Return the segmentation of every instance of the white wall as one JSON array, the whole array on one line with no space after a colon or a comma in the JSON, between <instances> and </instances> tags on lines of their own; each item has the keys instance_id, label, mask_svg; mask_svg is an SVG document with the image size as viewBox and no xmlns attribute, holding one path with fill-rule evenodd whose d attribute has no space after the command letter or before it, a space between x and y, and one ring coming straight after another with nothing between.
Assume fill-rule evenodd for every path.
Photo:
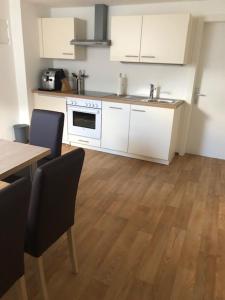
<instances>
[{"instance_id":1,"label":"white wall","mask_svg":"<svg viewBox=\"0 0 225 300\"><path fill-rule=\"evenodd\" d=\"M85 69L90 76L86 81L86 89L93 90L98 90L110 92L116 92L117 88L117 79L120 72L127 74L128 78L128 93L133 94L148 95L150 82L161 85L162 96L186 100L188 104L181 128L181 142L182 148L181 153L185 153L191 112L191 106L198 59L198 52L202 28L201 18L199 19L198 25L194 31L193 40L193 57L192 64L185 66L157 65L149 64L137 64L114 62L110 62L109 57L109 48L87 48L87 61L77 61L55 60L53 62L54 67L59 67L76 72L80 69ZM204 17L210 15L216 15L220 18L221 13L225 12L225 0L207 0L205 1L192 1L182 2L135 5L123 5L110 7L109 14L109 21L111 15L137 15L157 13L184 13L189 12L198 17ZM44 68L51 66L51 60L39 60L39 56L37 44L38 40L36 26L37 16L46 16L46 11L41 11L40 8L33 8L26 6L27 12L23 12L24 38L26 45L25 50L29 49L32 53L25 53L27 67L28 77L33 79L28 84L28 90L37 86L37 75L39 71L39 67ZM76 17L87 20L88 38L93 38L94 18L94 7L78 7L70 8L51 8L50 15L54 17ZM30 28L29 24L34 25L34 33ZM109 23L109 33L110 31L110 21Z\"/></svg>"},{"instance_id":2,"label":"white wall","mask_svg":"<svg viewBox=\"0 0 225 300\"><path fill-rule=\"evenodd\" d=\"M120 72L126 73L128 77L128 93L133 94L148 95L149 89L149 83L160 84L163 96L181 99L191 102L190 87L193 77L192 66L174 66L146 64L132 64L116 62L110 62L110 58L109 49L88 48L88 54L87 61L72 61L54 60L54 66L64 68L70 71L76 71L80 69L86 69L90 76L86 81L86 88L92 90L98 90L116 92L117 88L117 79ZM215 13L221 13L222 9L225 11L225 1L217 0L212 1L205 1L174 3L149 4L139 5L111 6L109 13L109 21L111 15L132 15L158 13L176 13L191 12L193 15L198 16ZM72 16L81 18L87 20L88 28L88 38L93 37L94 17L94 7L80 7L78 8L55 8L51 9L51 15L57 17ZM110 32L110 20L109 22L109 34Z\"/></svg>"},{"instance_id":3,"label":"white wall","mask_svg":"<svg viewBox=\"0 0 225 300\"><path fill-rule=\"evenodd\" d=\"M33 106L33 100L32 89L39 87L40 74L42 70L53 65L52 60L40 59L39 54L39 46L38 23L38 17L48 17L50 13L49 9L45 7L37 6L33 4L23 1L22 4L22 22L23 30L24 50L26 70L27 88L28 92L29 106L29 112L30 116Z\"/></svg>"},{"instance_id":4,"label":"white wall","mask_svg":"<svg viewBox=\"0 0 225 300\"><path fill-rule=\"evenodd\" d=\"M26 71L25 60L24 49L23 34L22 23L21 4L21 0L9 0L10 10L11 33L12 39L14 59L15 71L16 77L17 91L19 107L19 123L29 123L29 107L28 92L26 78Z\"/></svg>"},{"instance_id":5,"label":"white wall","mask_svg":"<svg viewBox=\"0 0 225 300\"><path fill-rule=\"evenodd\" d=\"M208 0L206 1L194 1L166 3L136 5L114 6L110 7L109 16L109 21L111 15L140 15L162 13L190 13L196 17L196 27L194 28L192 44L192 63L187 66L176 66L145 64L129 64L109 61L109 49L88 48L88 58L86 62L75 61L71 62L59 60L54 60L54 66L68 69L70 71L76 71L79 69L85 69L90 76L86 82L86 88L92 90L99 90L116 92L118 74L121 72L126 73L128 77L128 93L140 95L148 95L150 82L161 85L161 96L187 100L187 104L180 128L180 136L178 150L182 154L186 153L186 148L191 118L191 109L200 45L203 26L202 19L207 16L214 15L219 15L225 11L225 0ZM86 19L88 23L88 38L93 37L94 11L94 7L87 7L83 8L52 8L51 15L56 17L67 16L72 16ZM110 21L109 23L109 33L110 31Z\"/></svg>"},{"instance_id":6,"label":"white wall","mask_svg":"<svg viewBox=\"0 0 225 300\"><path fill-rule=\"evenodd\" d=\"M0 45L0 69L1 67L0 76L0 138L9 139L13 139L13 132L12 125L18 122L18 103L17 92L15 71L14 67L13 48L11 43L8 45ZM1 0L0 18L9 20L10 15L9 14L9 5L8 0Z\"/></svg>"},{"instance_id":7,"label":"white wall","mask_svg":"<svg viewBox=\"0 0 225 300\"><path fill-rule=\"evenodd\" d=\"M0 77L0 138L11 139L15 138L14 137L12 125L16 123L29 123L32 106L32 98L31 89L38 86L38 79L40 71L46 64L48 65L53 62L42 61L39 57L39 48L38 33L37 16L48 16L49 9L45 8L41 8L30 4L23 0L1 0L0 19L7 19L10 25L10 45L0 45L0 64L1 68Z\"/></svg>"},{"instance_id":8,"label":"white wall","mask_svg":"<svg viewBox=\"0 0 225 300\"><path fill-rule=\"evenodd\" d=\"M89 90L98 90L110 92L116 92L119 73L125 73L128 78L128 94L148 95L149 91L149 84L152 83L158 84L162 87L162 91L165 92L165 96L170 97L183 99L187 99L187 92L185 89L185 84L188 74L188 67L182 66L152 65L154 64L140 64L113 62L110 61L110 48L87 48L87 61L78 61L54 60L54 66L64 68L70 71L77 71L80 69L85 69L89 75L89 77L86 81L86 88ZM94 7L86 7L84 8L62 8L52 9L51 12L52 16L75 16L87 20L88 30L88 38L93 38L94 14ZM110 7L110 15L120 14L130 13L138 14L132 10L133 6L119 7ZM141 13L145 12L146 7L142 5L143 9ZM109 29L109 38L110 36L110 27Z\"/></svg>"}]
</instances>

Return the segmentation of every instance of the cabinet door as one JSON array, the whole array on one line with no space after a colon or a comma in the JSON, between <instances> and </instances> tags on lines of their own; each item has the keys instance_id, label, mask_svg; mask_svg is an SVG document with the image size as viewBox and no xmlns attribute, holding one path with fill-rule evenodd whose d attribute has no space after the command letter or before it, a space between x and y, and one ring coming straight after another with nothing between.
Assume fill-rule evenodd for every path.
<instances>
[{"instance_id":1,"label":"cabinet door","mask_svg":"<svg viewBox=\"0 0 225 300\"><path fill-rule=\"evenodd\" d=\"M189 39L188 40L191 16L187 14L177 14L175 15L155 15L143 16L142 38L141 43L141 51L140 60L141 62L156 63L185 64L186 62L187 51Z\"/></svg>"},{"instance_id":2,"label":"cabinet door","mask_svg":"<svg viewBox=\"0 0 225 300\"><path fill-rule=\"evenodd\" d=\"M67 114L66 99L62 97L58 97L48 96L36 94L34 96L34 108L37 109L49 110L52 111L63 112L65 116L64 123L63 138L63 142L68 143L67 128Z\"/></svg>"},{"instance_id":3,"label":"cabinet door","mask_svg":"<svg viewBox=\"0 0 225 300\"><path fill-rule=\"evenodd\" d=\"M42 44L43 52L42 50L43 57L47 58L70 59L75 59L75 47L72 45L70 45L70 41L74 38L75 34L75 23L74 18L41 18L42 36Z\"/></svg>"},{"instance_id":4,"label":"cabinet door","mask_svg":"<svg viewBox=\"0 0 225 300\"><path fill-rule=\"evenodd\" d=\"M111 22L111 36L112 44L110 52L110 59L113 61L122 61L135 62L139 62L140 50L141 32L142 20L142 16L113 16Z\"/></svg>"},{"instance_id":5,"label":"cabinet door","mask_svg":"<svg viewBox=\"0 0 225 300\"><path fill-rule=\"evenodd\" d=\"M131 105L127 104L108 102L103 102L102 111L102 136L101 147L104 148L113 150L118 151L127 152L128 146L129 125L130 113L130 106Z\"/></svg>"},{"instance_id":6,"label":"cabinet door","mask_svg":"<svg viewBox=\"0 0 225 300\"><path fill-rule=\"evenodd\" d=\"M155 107L149 107L143 106L131 105L130 133L129 134L129 145L128 152L134 154L158 159L169 160L169 154L171 138L172 131L173 119L174 110L170 109Z\"/></svg>"}]
</instances>

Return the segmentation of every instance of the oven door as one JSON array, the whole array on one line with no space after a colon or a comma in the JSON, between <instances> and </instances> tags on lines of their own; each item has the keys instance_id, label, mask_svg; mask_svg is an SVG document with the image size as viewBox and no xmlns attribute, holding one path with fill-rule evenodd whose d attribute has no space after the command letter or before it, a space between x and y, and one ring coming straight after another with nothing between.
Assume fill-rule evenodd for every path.
<instances>
[{"instance_id":1,"label":"oven door","mask_svg":"<svg viewBox=\"0 0 225 300\"><path fill-rule=\"evenodd\" d=\"M87 137L96 139L100 139L101 137L101 109L88 108L73 106L68 106L68 133L74 135L78 135L83 137Z\"/></svg>"}]
</instances>

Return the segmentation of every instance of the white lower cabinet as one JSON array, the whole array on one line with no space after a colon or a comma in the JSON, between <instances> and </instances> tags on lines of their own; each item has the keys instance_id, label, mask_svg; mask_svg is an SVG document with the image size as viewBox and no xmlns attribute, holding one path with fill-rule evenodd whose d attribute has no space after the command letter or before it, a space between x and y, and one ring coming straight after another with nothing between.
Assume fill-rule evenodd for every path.
<instances>
[{"instance_id":1,"label":"white lower cabinet","mask_svg":"<svg viewBox=\"0 0 225 300\"><path fill-rule=\"evenodd\" d=\"M116 151L127 152L128 150L129 123L130 119L130 105L128 104L109 102L102 102L102 134L101 147L107 149Z\"/></svg>"},{"instance_id":2,"label":"white lower cabinet","mask_svg":"<svg viewBox=\"0 0 225 300\"><path fill-rule=\"evenodd\" d=\"M65 115L65 119L63 137L63 143L71 142L80 146L90 148L92 147L101 149L106 152L120 154L125 156L138 158L168 164L172 159L177 149L177 140L181 111L181 107L174 109L142 105L136 105L114 102L102 101L102 135L101 140L95 140L73 135L68 135L67 128L67 117L66 98L62 97L49 96L38 94L34 94L34 108L63 112Z\"/></svg>"},{"instance_id":3,"label":"white lower cabinet","mask_svg":"<svg viewBox=\"0 0 225 300\"><path fill-rule=\"evenodd\" d=\"M34 94L34 108L37 109L50 110L52 111L63 112L65 117L64 121L63 140L64 143L68 143L67 121L67 115L66 98L62 97L46 96L47 95Z\"/></svg>"},{"instance_id":4,"label":"white lower cabinet","mask_svg":"<svg viewBox=\"0 0 225 300\"><path fill-rule=\"evenodd\" d=\"M170 160L170 148L173 125L174 110L165 108L157 107L151 107L135 105L131 105L130 127L129 136L129 143L128 152L132 154L144 156L164 160Z\"/></svg>"}]
</instances>

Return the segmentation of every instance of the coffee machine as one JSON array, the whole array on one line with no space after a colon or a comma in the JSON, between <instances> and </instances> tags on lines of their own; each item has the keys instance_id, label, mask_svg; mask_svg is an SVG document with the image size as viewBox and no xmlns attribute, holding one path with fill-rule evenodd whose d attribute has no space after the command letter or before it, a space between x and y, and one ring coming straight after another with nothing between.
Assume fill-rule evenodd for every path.
<instances>
[{"instance_id":1,"label":"coffee machine","mask_svg":"<svg viewBox=\"0 0 225 300\"><path fill-rule=\"evenodd\" d=\"M40 90L49 91L60 91L62 86L62 79L64 79L66 77L63 69L49 68L42 72L41 79L41 86Z\"/></svg>"}]
</instances>

